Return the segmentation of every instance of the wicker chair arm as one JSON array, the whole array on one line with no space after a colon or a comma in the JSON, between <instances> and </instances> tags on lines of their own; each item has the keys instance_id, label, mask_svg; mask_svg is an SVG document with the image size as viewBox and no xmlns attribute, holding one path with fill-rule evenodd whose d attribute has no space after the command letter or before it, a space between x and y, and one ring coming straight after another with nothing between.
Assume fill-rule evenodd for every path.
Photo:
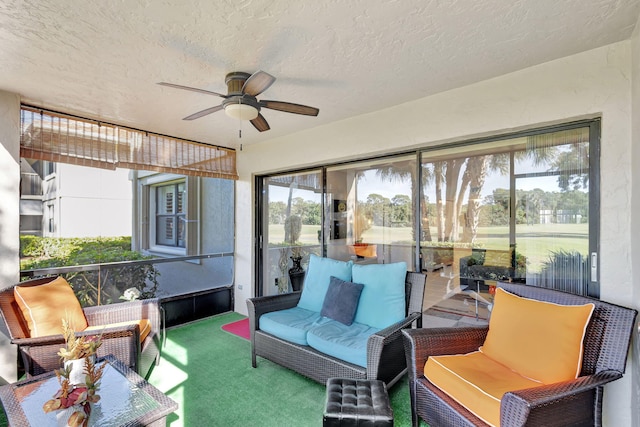
<instances>
[{"instance_id":1,"label":"wicker chair arm","mask_svg":"<svg viewBox=\"0 0 640 427\"><path fill-rule=\"evenodd\" d=\"M103 330L87 331L77 332L75 337L88 336L94 336L102 334L102 340L117 338L121 338L127 336L133 336L138 325L131 324L131 325L107 328ZM60 334L30 338L19 338L11 340L12 344L31 347L40 346L55 345L61 347L65 346L65 338Z\"/></svg>"},{"instance_id":2,"label":"wicker chair arm","mask_svg":"<svg viewBox=\"0 0 640 427\"><path fill-rule=\"evenodd\" d=\"M61 359L57 354L59 350L65 346L65 341L62 334L40 337L15 339L11 342L21 347L21 353L26 372L31 376L36 375L61 367ZM137 366L140 350L140 334L138 325L133 324L125 326L109 328L101 331L84 331L76 333L76 336L94 336L102 333L102 346L98 349L97 356L103 356L111 354L131 367Z\"/></svg>"},{"instance_id":3,"label":"wicker chair arm","mask_svg":"<svg viewBox=\"0 0 640 427\"><path fill-rule=\"evenodd\" d=\"M149 299L111 304L107 305L87 307L83 309L89 326L95 326L130 321L134 321L142 319L148 319L151 323L152 331L155 335L160 332L161 325L160 308L160 302L158 298Z\"/></svg>"},{"instance_id":4,"label":"wicker chair arm","mask_svg":"<svg viewBox=\"0 0 640 427\"><path fill-rule=\"evenodd\" d=\"M476 350L481 346L485 339L488 331L488 327L461 327L459 328L438 328L406 329L402 331L404 338L404 345L409 375L409 379L412 380L423 376L424 365L429 356L449 354L465 354Z\"/></svg>"},{"instance_id":5,"label":"wicker chair arm","mask_svg":"<svg viewBox=\"0 0 640 427\"><path fill-rule=\"evenodd\" d=\"M367 342L367 378L376 379L382 379L386 382L393 380L406 366L406 360L404 356L404 350L401 331L406 328L410 328L415 321L420 318L421 313L412 313L405 318L370 336Z\"/></svg>"},{"instance_id":6,"label":"wicker chair arm","mask_svg":"<svg viewBox=\"0 0 640 427\"><path fill-rule=\"evenodd\" d=\"M580 424L585 415L592 406L589 399L576 399L576 396L602 386L623 376L618 371L606 371L590 376L583 376L573 380L521 390L506 393L502 398L501 407L501 425L537 425L538 421L549 426L549 420L560 420L567 425ZM572 406L584 404L586 401L587 408L580 406L572 410Z\"/></svg>"},{"instance_id":7,"label":"wicker chair arm","mask_svg":"<svg viewBox=\"0 0 640 427\"><path fill-rule=\"evenodd\" d=\"M259 330L259 319L263 314L271 312L295 307L300 299L301 292L293 292L291 293L258 297L256 297L247 299L247 304L250 321L250 331Z\"/></svg>"},{"instance_id":8,"label":"wicker chair arm","mask_svg":"<svg viewBox=\"0 0 640 427\"><path fill-rule=\"evenodd\" d=\"M369 337L368 348L376 344L372 344L372 341L384 344L384 343L389 341L395 335L400 335L400 330L410 327L417 318L420 317L420 313L412 313L402 320L391 325L386 328L379 331Z\"/></svg>"}]
</instances>

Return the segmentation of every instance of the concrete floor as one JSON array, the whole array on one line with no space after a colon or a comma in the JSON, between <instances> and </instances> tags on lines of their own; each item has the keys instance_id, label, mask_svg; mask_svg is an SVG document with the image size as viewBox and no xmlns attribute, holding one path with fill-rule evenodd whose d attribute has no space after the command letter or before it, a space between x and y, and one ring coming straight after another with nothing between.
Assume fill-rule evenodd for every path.
<instances>
[{"instance_id":1,"label":"concrete floor","mask_svg":"<svg viewBox=\"0 0 640 427\"><path fill-rule=\"evenodd\" d=\"M423 317L423 327L442 327L475 326L487 325L488 321L489 307L491 303L490 295L483 293L479 294L473 290L461 289L456 267L449 265L428 273L423 305L425 313ZM455 311L465 314L457 315L429 309L435 307L440 303L451 298L458 295L457 299L448 302L457 306ZM477 304L477 319L476 316L476 300Z\"/></svg>"}]
</instances>

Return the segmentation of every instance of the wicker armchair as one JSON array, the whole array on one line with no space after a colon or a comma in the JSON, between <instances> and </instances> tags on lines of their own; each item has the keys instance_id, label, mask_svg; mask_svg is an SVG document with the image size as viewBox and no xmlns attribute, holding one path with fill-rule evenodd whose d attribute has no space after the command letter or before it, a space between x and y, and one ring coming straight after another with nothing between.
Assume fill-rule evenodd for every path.
<instances>
[{"instance_id":1,"label":"wicker armchair","mask_svg":"<svg viewBox=\"0 0 640 427\"><path fill-rule=\"evenodd\" d=\"M500 426L548 426L601 425L603 390L604 384L621 378L624 372L632 332L637 311L593 299L553 290L509 283L498 283L499 286L510 292L524 297L566 305L577 305L591 302L596 305L584 339L584 349L581 376L574 380L506 393L502 398L500 412ZM413 426L418 426L420 417L432 427L443 426L486 426L486 424L424 378L424 365L429 356L466 353L477 350L484 341L488 328L466 328L440 328L403 331L407 361Z\"/></svg>"},{"instance_id":2,"label":"wicker armchair","mask_svg":"<svg viewBox=\"0 0 640 427\"><path fill-rule=\"evenodd\" d=\"M303 346L286 341L260 330L260 316L269 312L295 307L301 296L300 292L270 296L251 298L247 300L249 314L252 355L252 367L257 367L256 357L260 356L297 372L325 385L328 378L335 377L355 379L376 379L384 381L389 387L399 380L406 370L406 364L401 332L404 328L410 328L414 323L421 327L424 290L426 283L426 275L408 271L405 284L406 304L406 318L370 336L367 345L367 368L361 367L327 355L307 346Z\"/></svg>"},{"instance_id":3,"label":"wicker armchair","mask_svg":"<svg viewBox=\"0 0 640 427\"><path fill-rule=\"evenodd\" d=\"M158 298L138 301L126 302L102 306L87 307L83 309L87 322L89 326L110 324L143 319L148 319L151 324L151 331L144 341L140 343L140 331L137 325L110 328L102 330L102 344L97 353L99 357L111 354L142 376L148 376L151 368L159 359L161 344L161 323L160 306ZM61 367L61 358L56 354L65 342L62 335L55 335L33 338L29 338L29 329L20 309L15 300L13 286L0 291L0 309L12 343L16 344L28 377L38 375ZM55 278L49 277L20 282L20 286L35 286L47 283ZM96 331L78 332L76 336L95 335Z\"/></svg>"}]
</instances>

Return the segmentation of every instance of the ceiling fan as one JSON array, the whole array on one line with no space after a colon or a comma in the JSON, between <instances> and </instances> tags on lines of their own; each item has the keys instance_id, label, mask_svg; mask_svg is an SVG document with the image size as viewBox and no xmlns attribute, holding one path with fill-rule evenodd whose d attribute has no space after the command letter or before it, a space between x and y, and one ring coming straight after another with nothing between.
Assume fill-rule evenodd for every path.
<instances>
[{"instance_id":1,"label":"ceiling fan","mask_svg":"<svg viewBox=\"0 0 640 427\"><path fill-rule=\"evenodd\" d=\"M157 83L164 86L218 96L224 98L221 104L195 113L188 116L182 120L194 120L224 109L225 113L231 117L242 120L249 120L258 131L263 132L269 130L270 126L260 112L261 108L264 108L302 115L317 116L320 110L313 107L287 102L268 100L259 100L255 98L270 87L277 78L263 71L258 71L252 74L241 72L232 72L226 75L225 80L227 87L227 95L211 91L164 82Z\"/></svg>"}]
</instances>

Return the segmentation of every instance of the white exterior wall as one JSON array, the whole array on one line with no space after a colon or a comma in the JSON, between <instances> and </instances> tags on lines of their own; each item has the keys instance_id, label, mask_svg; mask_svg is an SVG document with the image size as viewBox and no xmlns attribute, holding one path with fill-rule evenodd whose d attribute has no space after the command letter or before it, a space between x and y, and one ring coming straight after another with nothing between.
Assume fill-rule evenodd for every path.
<instances>
[{"instance_id":1,"label":"white exterior wall","mask_svg":"<svg viewBox=\"0 0 640 427\"><path fill-rule=\"evenodd\" d=\"M640 212L640 18L634 32L631 43L632 67L632 78L631 103L632 113L631 117L632 129L632 139L630 160L631 164L631 174L632 180L629 193L631 198L630 210L626 212L629 223L631 240L630 268L626 270L630 278L637 278L632 282L638 282L636 273L640 274L640 223L633 214ZM633 371L632 385L633 389L631 406L633 423L630 425L640 426L640 337L637 330L634 334L632 355ZM640 305L640 287L636 284L632 289L632 299L636 308Z\"/></svg>"},{"instance_id":2,"label":"white exterior wall","mask_svg":"<svg viewBox=\"0 0 640 427\"><path fill-rule=\"evenodd\" d=\"M55 206L55 229L53 234L48 234L47 214L46 203L44 211L45 222L43 226L44 235L56 237L108 237L131 236L132 228L132 188L128 169L109 170L79 166L68 164L58 164L55 176L55 192L50 195Z\"/></svg>"},{"instance_id":3,"label":"white exterior wall","mask_svg":"<svg viewBox=\"0 0 640 427\"><path fill-rule=\"evenodd\" d=\"M0 290L9 287L18 282L19 278L19 191L20 169L19 165L20 113L20 99L17 95L0 90L0 170L2 174L0 181L0 241ZM5 321L0 321L0 385L17 380L16 365L16 347L9 342L8 332L3 325Z\"/></svg>"},{"instance_id":4,"label":"white exterior wall","mask_svg":"<svg viewBox=\"0 0 640 427\"><path fill-rule=\"evenodd\" d=\"M238 167L240 178L237 184L236 229L236 284L243 285L243 289L236 289L236 311L246 313L245 299L252 296L254 279L254 198L253 179L256 174L335 162L460 140L598 116L602 117L601 170L601 272L601 299L638 308L638 295L633 295L632 264L631 194L632 180L631 41L626 41L551 62L384 110L259 144L248 146L238 153ZM604 424L610 426L632 426L632 394L634 371L630 366L624 379L605 387Z\"/></svg>"}]
</instances>

